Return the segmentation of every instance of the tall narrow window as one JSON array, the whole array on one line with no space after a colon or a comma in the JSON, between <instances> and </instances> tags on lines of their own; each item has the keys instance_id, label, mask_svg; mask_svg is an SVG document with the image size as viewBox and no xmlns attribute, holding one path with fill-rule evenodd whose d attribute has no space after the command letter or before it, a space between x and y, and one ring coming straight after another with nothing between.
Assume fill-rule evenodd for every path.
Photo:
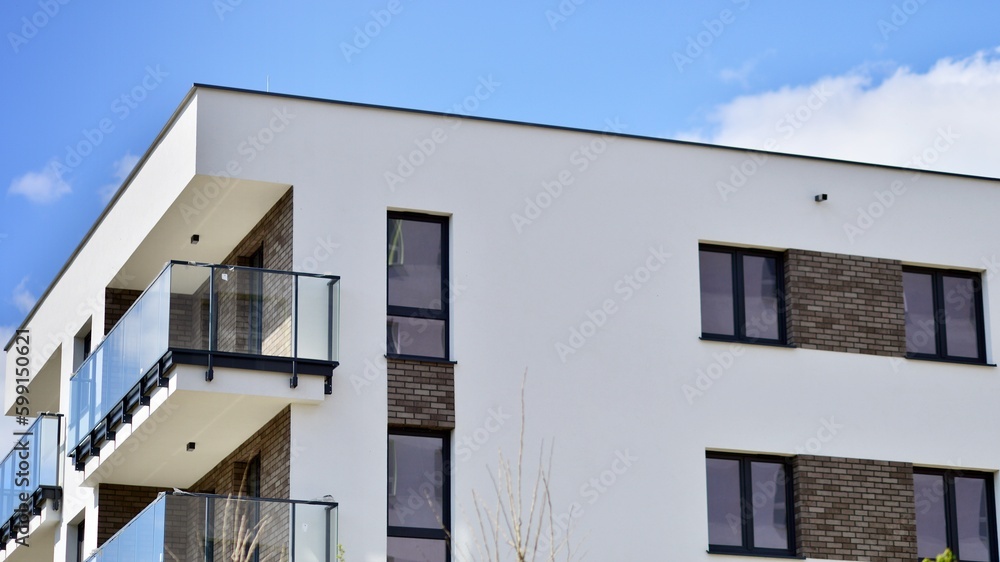
<instances>
[{"instance_id":1,"label":"tall narrow window","mask_svg":"<svg viewBox=\"0 0 1000 562\"><path fill-rule=\"evenodd\" d=\"M950 547L957 559L974 562L994 562L998 561L993 474L923 469L914 469L914 496L918 550L918 557L933 557Z\"/></svg>"},{"instance_id":2,"label":"tall narrow window","mask_svg":"<svg viewBox=\"0 0 1000 562\"><path fill-rule=\"evenodd\" d=\"M449 555L447 544L447 533L450 523L450 503L449 499L450 481L449 448L447 435L438 433L393 433L388 436L388 467L387 510L388 519L387 548L388 560L405 561L447 562Z\"/></svg>"},{"instance_id":3,"label":"tall narrow window","mask_svg":"<svg viewBox=\"0 0 1000 562\"><path fill-rule=\"evenodd\" d=\"M387 235L387 351L388 355L445 359L449 358L449 345L448 320L449 314L447 284L448 276L448 236L446 218L408 213L389 213Z\"/></svg>"},{"instance_id":4,"label":"tall narrow window","mask_svg":"<svg viewBox=\"0 0 1000 562\"><path fill-rule=\"evenodd\" d=\"M769 343L785 343L783 284L783 267L780 253L703 245L700 249L700 269L702 336L707 339Z\"/></svg>"},{"instance_id":5,"label":"tall narrow window","mask_svg":"<svg viewBox=\"0 0 1000 562\"><path fill-rule=\"evenodd\" d=\"M905 268L903 274L904 301L907 353L910 357L940 359L962 362L984 363L986 359L981 288L981 275L970 272L915 268Z\"/></svg>"},{"instance_id":6,"label":"tall narrow window","mask_svg":"<svg viewBox=\"0 0 1000 562\"><path fill-rule=\"evenodd\" d=\"M772 457L709 453L706 458L709 538L710 552L788 556L794 554L795 548L793 526L791 475L787 459Z\"/></svg>"}]
</instances>

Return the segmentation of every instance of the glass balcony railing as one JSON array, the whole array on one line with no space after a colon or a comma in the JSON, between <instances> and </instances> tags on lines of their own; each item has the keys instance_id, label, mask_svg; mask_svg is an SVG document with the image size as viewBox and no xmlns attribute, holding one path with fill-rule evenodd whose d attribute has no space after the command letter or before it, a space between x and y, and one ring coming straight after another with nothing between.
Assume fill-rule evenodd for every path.
<instances>
[{"instance_id":1,"label":"glass balcony railing","mask_svg":"<svg viewBox=\"0 0 1000 562\"><path fill-rule=\"evenodd\" d=\"M139 297L72 377L70 413L67 422L69 443L80 445L95 431L105 431L110 437L113 425L120 422L140 401L139 396L156 387L149 377L166 356L195 358L207 365L207 378L211 381L213 364L219 365L220 358L227 358L229 366L239 366L242 359L248 369L287 369L295 379L298 373L326 374L328 384L338 358L339 277L251 268L180 262L171 262Z\"/></svg>"},{"instance_id":2,"label":"glass balcony railing","mask_svg":"<svg viewBox=\"0 0 1000 562\"><path fill-rule=\"evenodd\" d=\"M242 561L337 562L337 503L241 498L196 494L163 493L89 557L86 562L160 562L166 560L181 562Z\"/></svg>"},{"instance_id":3,"label":"glass balcony railing","mask_svg":"<svg viewBox=\"0 0 1000 562\"><path fill-rule=\"evenodd\" d=\"M18 433L19 439L0 465L0 548L7 544L9 540L26 534L28 524L36 509L40 508L46 500L59 501L61 497L59 470L61 460L59 452L61 416L56 414L42 414L25 430Z\"/></svg>"}]
</instances>

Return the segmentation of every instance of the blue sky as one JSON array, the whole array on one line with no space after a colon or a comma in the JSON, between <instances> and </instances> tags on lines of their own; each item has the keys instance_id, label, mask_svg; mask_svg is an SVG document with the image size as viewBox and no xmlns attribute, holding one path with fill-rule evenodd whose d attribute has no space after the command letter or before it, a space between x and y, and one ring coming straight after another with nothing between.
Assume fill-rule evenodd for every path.
<instances>
[{"instance_id":1,"label":"blue sky","mask_svg":"<svg viewBox=\"0 0 1000 562\"><path fill-rule=\"evenodd\" d=\"M0 3L3 142L0 163L0 336L5 341L49 283L193 83L207 83L277 92L429 110L466 112L474 115L602 130L607 119L619 119L628 133L757 147L771 140L778 150L1000 177L1000 166L989 152L1000 134L1000 38L996 33L1000 4L994 1L943 2L939 0L807 2L744 0L716 0L704 2L564 0L443 3L379 0L336 2L226 0L90 3L79 0L33 0ZM932 163L912 158L943 135L953 141Z\"/></svg>"}]
</instances>

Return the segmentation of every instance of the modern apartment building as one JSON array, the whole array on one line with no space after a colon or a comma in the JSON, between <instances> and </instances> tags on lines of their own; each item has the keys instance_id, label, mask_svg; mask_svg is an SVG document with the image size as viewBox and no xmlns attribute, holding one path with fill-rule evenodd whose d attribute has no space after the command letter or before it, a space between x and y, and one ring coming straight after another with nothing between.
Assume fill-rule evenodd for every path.
<instances>
[{"instance_id":1,"label":"modern apartment building","mask_svg":"<svg viewBox=\"0 0 1000 562\"><path fill-rule=\"evenodd\" d=\"M35 420L0 467L0 561L250 560L444 562L488 543L476 514L495 505L498 451L516 465L522 428L525 497L545 465L549 492L541 548L564 539L589 560L736 560L748 554L773 559L910 561L951 548L964 560L998 562L996 501L1000 376L994 365L1000 309L997 292L1000 186L996 180L636 137L612 115L604 131L585 131L200 86L190 92L8 345L5 413Z\"/></svg>"}]
</instances>

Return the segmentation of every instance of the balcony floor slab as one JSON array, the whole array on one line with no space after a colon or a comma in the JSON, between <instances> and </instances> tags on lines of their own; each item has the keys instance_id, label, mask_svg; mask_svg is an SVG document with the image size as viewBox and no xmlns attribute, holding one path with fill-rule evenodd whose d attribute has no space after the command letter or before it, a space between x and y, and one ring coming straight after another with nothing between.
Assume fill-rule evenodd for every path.
<instances>
[{"instance_id":1,"label":"balcony floor slab","mask_svg":"<svg viewBox=\"0 0 1000 562\"><path fill-rule=\"evenodd\" d=\"M170 374L167 386L156 389L150 397L150 404L139 408L133 415L132 422L118 427L114 439L103 444L98 455L88 458L85 465L83 486L94 486L105 481L120 484L184 489L194 483L289 404L318 404L324 400L324 380L320 377L300 377L297 388L290 388L289 376L279 373L215 367L213 381L205 382L205 368L194 365L176 365ZM194 450L188 450L188 443L195 443Z\"/></svg>"}]
</instances>

